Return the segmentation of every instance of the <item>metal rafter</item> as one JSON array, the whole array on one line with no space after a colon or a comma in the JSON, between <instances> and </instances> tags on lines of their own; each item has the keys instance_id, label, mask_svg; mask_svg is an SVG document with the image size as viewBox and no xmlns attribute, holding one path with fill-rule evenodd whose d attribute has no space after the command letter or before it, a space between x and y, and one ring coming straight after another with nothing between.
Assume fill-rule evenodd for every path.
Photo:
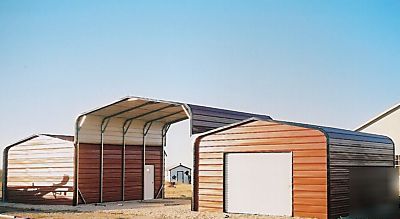
<instances>
[{"instance_id":1,"label":"metal rafter","mask_svg":"<svg viewBox=\"0 0 400 219\"><path fill-rule=\"evenodd\" d=\"M181 113L182 111L181 110L170 114L159 117L155 119L153 119L149 121L145 122L148 123L153 122L164 119L165 118L167 118L174 115Z\"/></svg>"},{"instance_id":2,"label":"metal rafter","mask_svg":"<svg viewBox=\"0 0 400 219\"><path fill-rule=\"evenodd\" d=\"M130 111L134 111L133 110L141 108L147 105L153 104L157 104L156 102L150 101L151 102L147 102L137 106L124 110L108 116L103 119L104 120L120 115Z\"/></svg>"},{"instance_id":3,"label":"metal rafter","mask_svg":"<svg viewBox=\"0 0 400 219\"><path fill-rule=\"evenodd\" d=\"M162 174L161 172L162 179L162 183L160 188L158 192L157 193L156 198L158 198L161 193L161 198L164 198L164 193L165 175L165 152L164 148L166 145L166 135L171 125L171 123L166 123L163 127L161 131L162 137L162 141L161 145L162 147Z\"/></svg>"},{"instance_id":4,"label":"metal rafter","mask_svg":"<svg viewBox=\"0 0 400 219\"><path fill-rule=\"evenodd\" d=\"M168 108L176 107L181 106L186 115L184 118L179 118L169 122L166 122L162 128L161 132L162 148L163 153L162 157L163 161L163 167L165 164L164 148L166 143L166 135L169 128L171 124L182 121L190 117L190 108L185 105L179 103L175 103L169 102L168 105L154 110L149 111L139 115L134 116L130 118L125 119L122 128L122 138L123 150L122 155L123 159L122 168L123 169L122 174L122 199L125 199L124 195L125 191L125 161L126 139L129 129L135 120L139 120L144 117L151 114L161 111ZM167 104L166 102L151 101L142 104L104 117L101 123L101 144L102 148L101 153L101 184L103 183L103 174L104 142L104 134L111 119L112 118L125 113L139 108L149 104ZM153 122L162 120L168 117L181 113L183 111L177 111L179 112L170 113L166 115L157 117L156 119L152 119L146 122L143 127L143 171L145 170L146 160L146 138ZM101 195L100 200L102 203L103 190L103 186L101 185ZM95 111L103 109L101 108ZM160 190L161 192L162 188L161 186Z\"/></svg>"},{"instance_id":5,"label":"metal rafter","mask_svg":"<svg viewBox=\"0 0 400 219\"><path fill-rule=\"evenodd\" d=\"M152 102L147 102L139 105L113 114L108 116L104 117L101 123L101 144L100 165L100 189L99 187L100 193L100 203L104 202L103 201L103 196L104 166L104 133L109 123L112 118L127 112L132 111L151 104L155 104L155 102L150 101ZM124 160L125 158L125 135L127 131L126 132L123 126L123 154ZM123 196L123 201L124 199L124 182L123 183L123 192L122 190ZM124 169L125 169L125 159L123 162L123 169ZM124 170L123 170L123 178L122 181L124 181L124 179L125 175Z\"/></svg>"},{"instance_id":6,"label":"metal rafter","mask_svg":"<svg viewBox=\"0 0 400 219\"><path fill-rule=\"evenodd\" d=\"M168 105L155 110L153 110L149 112L144 113L140 115L137 115L137 116L126 119L124 123L124 128L126 124L130 121L141 118L143 117L154 113L165 109L178 106L179 105L174 104L170 104ZM128 128L129 130L129 127Z\"/></svg>"}]
</instances>

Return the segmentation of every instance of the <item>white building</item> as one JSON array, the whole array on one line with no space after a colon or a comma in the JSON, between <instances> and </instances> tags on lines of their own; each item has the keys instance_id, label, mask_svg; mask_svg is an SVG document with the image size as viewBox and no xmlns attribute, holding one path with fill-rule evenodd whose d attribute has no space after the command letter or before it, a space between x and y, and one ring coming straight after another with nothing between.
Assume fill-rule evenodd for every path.
<instances>
[{"instance_id":1,"label":"white building","mask_svg":"<svg viewBox=\"0 0 400 219\"><path fill-rule=\"evenodd\" d=\"M393 141L395 145L396 166L399 166L400 150L400 104L398 104L393 107L389 109L381 114L373 118L367 122L356 129L356 131L366 132L375 134L379 134L384 135L390 137Z\"/></svg>"},{"instance_id":2,"label":"white building","mask_svg":"<svg viewBox=\"0 0 400 219\"><path fill-rule=\"evenodd\" d=\"M179 165L169 169L169 181L172 182L183 183L187 184L191 184L191 168L188 167L183 165L180 163Z\"/></svg>"}]
</instances>

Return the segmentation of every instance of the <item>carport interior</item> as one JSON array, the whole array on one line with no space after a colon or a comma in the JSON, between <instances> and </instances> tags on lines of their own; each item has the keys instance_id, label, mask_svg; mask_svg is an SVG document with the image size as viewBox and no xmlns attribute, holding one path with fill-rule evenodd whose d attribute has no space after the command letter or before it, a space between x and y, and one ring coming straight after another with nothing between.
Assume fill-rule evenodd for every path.
<instances>
[{"instance_id":1,"label":"carport interior","mask_svg":"<svg viewBox=\"0 0 400 219\"><path fill-rule=\"evenodd\" d=\"M89 203L111 201L138 200L144 199L143 189L145 164L154 165L154 198L164 197L162 188L164 176L164 148L166 140L166 134L170 125L190 118L187 109L183 104L173 102L159 101L142 98L125 98L124 99L80 115L76 122L76 136L75 140L76 150L75 163L77 168L75 170L77 188L74 197L74 203Z\"/></svg>"}]
</instances>

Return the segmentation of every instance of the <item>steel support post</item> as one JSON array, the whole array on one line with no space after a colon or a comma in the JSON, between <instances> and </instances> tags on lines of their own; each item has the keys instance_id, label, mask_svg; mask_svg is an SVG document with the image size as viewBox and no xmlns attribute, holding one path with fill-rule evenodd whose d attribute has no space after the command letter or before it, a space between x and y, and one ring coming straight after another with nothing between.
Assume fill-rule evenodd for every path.
<instances>
[{"instance_id":1,"label":"steel support post","mask_svg":"<svg viewBox=\"0 0 400 219\"><path fill-rule=\"evenodd\" d=\"M104 118L101 124L101 144L100 161L100 185L99 192L100 198L99 202L102 203L103 201L103 191L104 165L104 133L107 127L110 120L110 118Z\"/></svg>"}]
</instances>

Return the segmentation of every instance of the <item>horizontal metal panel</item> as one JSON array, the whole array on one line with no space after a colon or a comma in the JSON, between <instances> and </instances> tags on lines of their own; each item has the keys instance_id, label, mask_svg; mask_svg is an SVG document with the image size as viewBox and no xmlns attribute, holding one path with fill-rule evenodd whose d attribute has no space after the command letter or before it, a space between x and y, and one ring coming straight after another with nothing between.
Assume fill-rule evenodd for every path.
<instances>
[{"instance_id":1,"label":"horizontal metal panel","mask_svg":"<svg viewBox=\"0 0 400 219\"><path fill-rule=\"evenodd\" d=\"M268 119L272 119L269 117L264 115L260 115L248 113L234 111L202 106L188 104L192 115L191 119L192 127L192 134L196 134L204 132L227 125L247 119L252 117L256 117Z\"/></svg>"},{"instance_id":2,"label":"horizontal metal panel","mask_svg":"<svg viewBox=\"0 0 400 219\"><path fill-rule=\"evenodd\" d=\"M49 204L71 204L71 200L64 200L65 198L61 193L71 191L70 199L72 196L72 189L74 177L73 170L73 164L74 148L73 143L59 138L42 135L38 135L34 138L32 138L18 144L14 144L9 150L7 156L6 184L7 186L6 196L9 202L14 202L35 203L40 202L45 204L47 199Z\"/></svg>"},{"instance_id":3,"label":"horizontal metal panel","mask_svg":"<svg viewBox=\"0 0 400 219\"><path fill-rule=\"evenodd\" d=\"M375 167L394 167L394 147L390 139L380 136L354 132L347 132L344 134L334 134L328 133L330 145L329 144L330 174L330 192L329 196L330 202L330 218L335 218L348 215L351 211L350 198L351 189L350 188L350 169L354 167L374 168Z\"/></svg>"},{"instance_id":4,"label":"horizontal metal panel","mask_svg":"<svg viewBox=\"0 0 400 219\"><path fill-rule=\"evenodd\" d=\"M326 138L323 133L317 130L313 129L277 123L272 121L259 121L237 126L207 136L199 142L199 156L197 161L199 166L198 181L199 182L198 193L204 202L199 202L199 209L211 207L205 201L209 201L215 196L222 195L223 191L215 187L223 179L221 157L224 153L235 152L243 152L247 153L252 152L293 152L293 181L294 185L293 198L293 203L295 206L294 216L302 215L309 217L313 217L327 214L328 190L327 175L327 161ZM218 209L223 207L220 205L212 205ZM314 203L320 204L318 209L311 206L319 206ZM206 186L210 184L215 186L212 188ZM314 143L315 138L319 140Z\"/></svg>"}]
</instances>

